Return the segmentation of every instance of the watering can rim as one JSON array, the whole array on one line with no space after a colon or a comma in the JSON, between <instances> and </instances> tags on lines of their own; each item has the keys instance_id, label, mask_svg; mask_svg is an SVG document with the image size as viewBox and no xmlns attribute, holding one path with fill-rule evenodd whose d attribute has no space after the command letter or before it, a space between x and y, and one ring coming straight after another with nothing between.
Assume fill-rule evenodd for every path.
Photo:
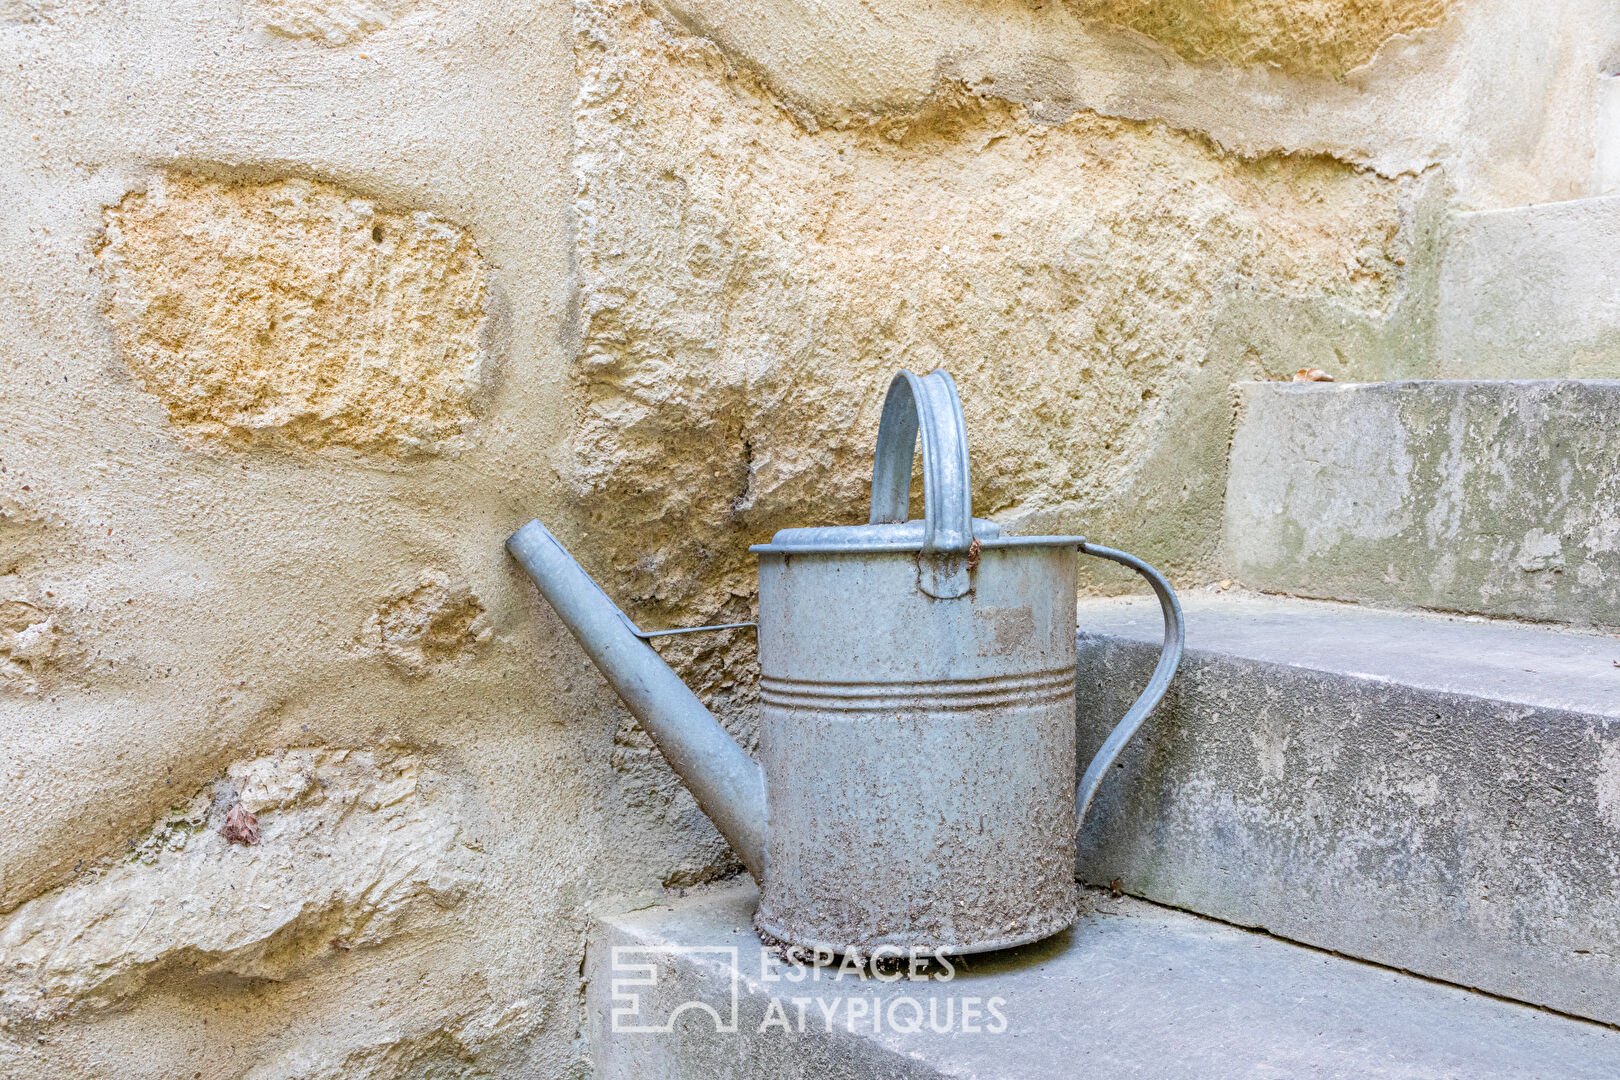
<instances>
[{"instance_id":1,"label":"watering can rim","mask_svg":"<svg viewBox=\"0 0 1620 1080\"><path fill-rule=\"evenodd\" d=\"M914 520L904 523L891 523L878 526L824 526L791 528L778 531L769 543L752 545L748 550L757 554L866 554L876 552L920 552L924 550L924 521ZM1086 537L1075 535L1001 536L998 523L974 518L973 536L982 550L1039 547L1079 547L1085 545Z\"/></svg>"}]
</instances>

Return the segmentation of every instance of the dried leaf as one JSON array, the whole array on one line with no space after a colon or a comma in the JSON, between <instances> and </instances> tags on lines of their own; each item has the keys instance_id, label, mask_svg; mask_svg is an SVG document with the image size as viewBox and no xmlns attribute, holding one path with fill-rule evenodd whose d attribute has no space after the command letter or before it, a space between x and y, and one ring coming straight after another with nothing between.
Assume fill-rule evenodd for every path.
<instances>
[{"instance_id":1,"label":"dried leaf","mask_svg":"<svg viewBox=\"0 0 1620 1080\"><path fill-rule=\"evenodd\" d=\"M1312 368L1306 369L1302 368L1294 374L1292 381L1297 382L1330 382L1334 381L1333 377L1320 368Z\"/></svg>"},{"instance_id":2,"label":"dried leaf","mask_svg":"<svg viewBox=\"0 0 1620 1080\"><path fill-rule=\"evenodd\" d=\"M260 830L255 816L249 812L238 802L231 807L220 830L221 835L230 843L240 843L246 845L257 845L260 840Z\"/></svg>"}]
</instances>

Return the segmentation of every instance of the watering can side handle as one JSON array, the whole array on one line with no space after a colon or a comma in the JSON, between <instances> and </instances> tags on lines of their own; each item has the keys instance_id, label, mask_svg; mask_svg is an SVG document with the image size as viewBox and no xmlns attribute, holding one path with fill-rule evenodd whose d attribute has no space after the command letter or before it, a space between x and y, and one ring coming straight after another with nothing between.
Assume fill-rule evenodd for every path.
<instances>
[{"instance_id":1,"label":"watering can side handle","mask_svg":"<svg viewBox=\"0 0 1620 1080\"><path fill-rule=\"evenodd\" d=\"M1103 779L1123 749L1164 695L1176 671L1183 652L1185 636L1182 614L1178 598L1166 579L1147 563L1125 552L1083 542L1079 549L1087 554L1116 562L1133 569L1149 582L1160 602L1164 619L1164 643L1159 660L1147 685L1099 749L1084 773L1076 793L1076 829L1081 829L1090 806Z\"/></svg>"}]
</instances>

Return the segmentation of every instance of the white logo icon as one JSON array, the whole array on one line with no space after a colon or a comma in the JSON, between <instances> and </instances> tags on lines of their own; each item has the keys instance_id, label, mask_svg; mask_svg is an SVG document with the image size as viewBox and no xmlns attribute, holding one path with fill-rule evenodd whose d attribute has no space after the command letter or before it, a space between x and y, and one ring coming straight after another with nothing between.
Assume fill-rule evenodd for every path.
<instances>
[{"instance_id":1,"label":"white logo icon","mask_svg":"<svg viewBox=\"0 0 1620 1080\"><path fill-rule=\"evenodd\" d=\"M611 954L611 1030L615 1033L671 1033L679 1016L688 1011L707 1013L713 1019L715 1033L734 1033L738 1032L739 986L738 950L736 946L670 946L613 946ZM642 1015L643 999L658 986L660 969L659 960L692 955L711 955L722 959L730 980L728 1017L708 1002L689 1000L677 1004L659 1024L654 1017Z\"/></svg>"}]
</instances>

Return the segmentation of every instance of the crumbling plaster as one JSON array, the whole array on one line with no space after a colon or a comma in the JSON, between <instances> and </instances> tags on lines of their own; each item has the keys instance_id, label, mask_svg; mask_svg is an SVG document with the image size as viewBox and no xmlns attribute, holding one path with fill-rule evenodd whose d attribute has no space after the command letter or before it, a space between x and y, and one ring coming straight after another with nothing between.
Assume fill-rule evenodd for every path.
<instances>
[{"instance_id":1,"label":"crumbling plaster","mask_svg":"<svg viewBox=\"0 0 1620 1080\"><path fill-rule=\"evenodd\" d=\"M655 853L680 842L645 839L640 862L602 857L612 731L609 695L562 650L569 646L501 556L499 538L521 514L565 511L552 463L570 428L568 165L572 66L569 10L482 4L370 33L360 45L335 48L261 31L254 4L50 4L0 26L7 75L0 80L0 248L12 270L0 284L0 476L6 569L52 606L66 641L35 692L0 696L0 902L14 921L48 890L84 888L172 810L239 764L288 748L404 748L460 789L460 834L484 853L447 933L406 928L374 948L324 948L309 970L205 975L177 961L104 1010L0 1030L0 1076L390 1076L492 1072L561 1076L573 1068L579 935L589 899L658 885ZM109 212L171 175L257 185L290 178L329 186L395 214L429 214L465 231L500 292L483 385L499 397L463 435L461 451L408 461L344 445L242 448L188 438L137 375L107 314L116 279L100 258ZM421 678L401 670L367 640L367 622L387 598L435 567L463 582L502 633ZM311 896L334 884L328 868L308 865ZM293 855L268 829L256 853ZM633 816L611 838L622 851Z\"/></svg>"},{"instance_id":2,"label":"crumbling plaster","mask_svg":"<svg viewBox=\"0 0 1620 1080\"><path fill-rule=\"evenodd\" d=\"M110 882L200 794L288 756L384 753L410 759L439 790L455 884L364 948L298 938L298 963L263 966L243 911L218 928L168 922L159 938L89 956L132 957L123 992L75 999L67 964L45 1009L23 1003L0 1030L0 1076L209 1077L565 1076L582 1071L578 958L591 909L707 879L736 866L570 639L503 554L506 532L534 514L543 517L636 614L676 623L751 603L742 548L778 525L853 520L883 376L946 361L964 377L984 504L1025 529L1079 526L1158 557L1186 580L1207 570L1231 409L1227 386L1286 371L1302 350L1376 375L1418 360L1434 206L1495 206L1579 193L1591 171L1587 62L1615 40L1596 2L1535 6L1471 0L1431 27L1382 43L1363 67L1245 66L1171 47L1051 1L637 5L312 1L0 1L0 938L63 942L88 923ZM205 318L142 322L132 315L168 276L297 290L254 245L228 268L230 215L284 184L314 193L337 213L429 222L461 240L483 307L444 323L441 291L399 289L338 255L342 318L302 325L375 327L390 295L468 341L449 414L420 446L400 440L387 388L444 369L415 337L368 370L343 351L341 331L315 334L345 390L307 382L268 326L271 365L257 386L289 409L239 399L228 366L256 346ZM662 646L746 740L751 731L751 643L740 636ZM197 243L171 237L138 279L120 269L120 232L155 189L189 192ZM229 845L216 832L191 857L229 878L232 861L302 856L267 810L260 846ZM290 894L348 897L321 859L302 862ZM364 815L332 835L363 852L378 841ZM225 412L175 410L176 394L231 399Z\"/></svg>"}]
</instances>

